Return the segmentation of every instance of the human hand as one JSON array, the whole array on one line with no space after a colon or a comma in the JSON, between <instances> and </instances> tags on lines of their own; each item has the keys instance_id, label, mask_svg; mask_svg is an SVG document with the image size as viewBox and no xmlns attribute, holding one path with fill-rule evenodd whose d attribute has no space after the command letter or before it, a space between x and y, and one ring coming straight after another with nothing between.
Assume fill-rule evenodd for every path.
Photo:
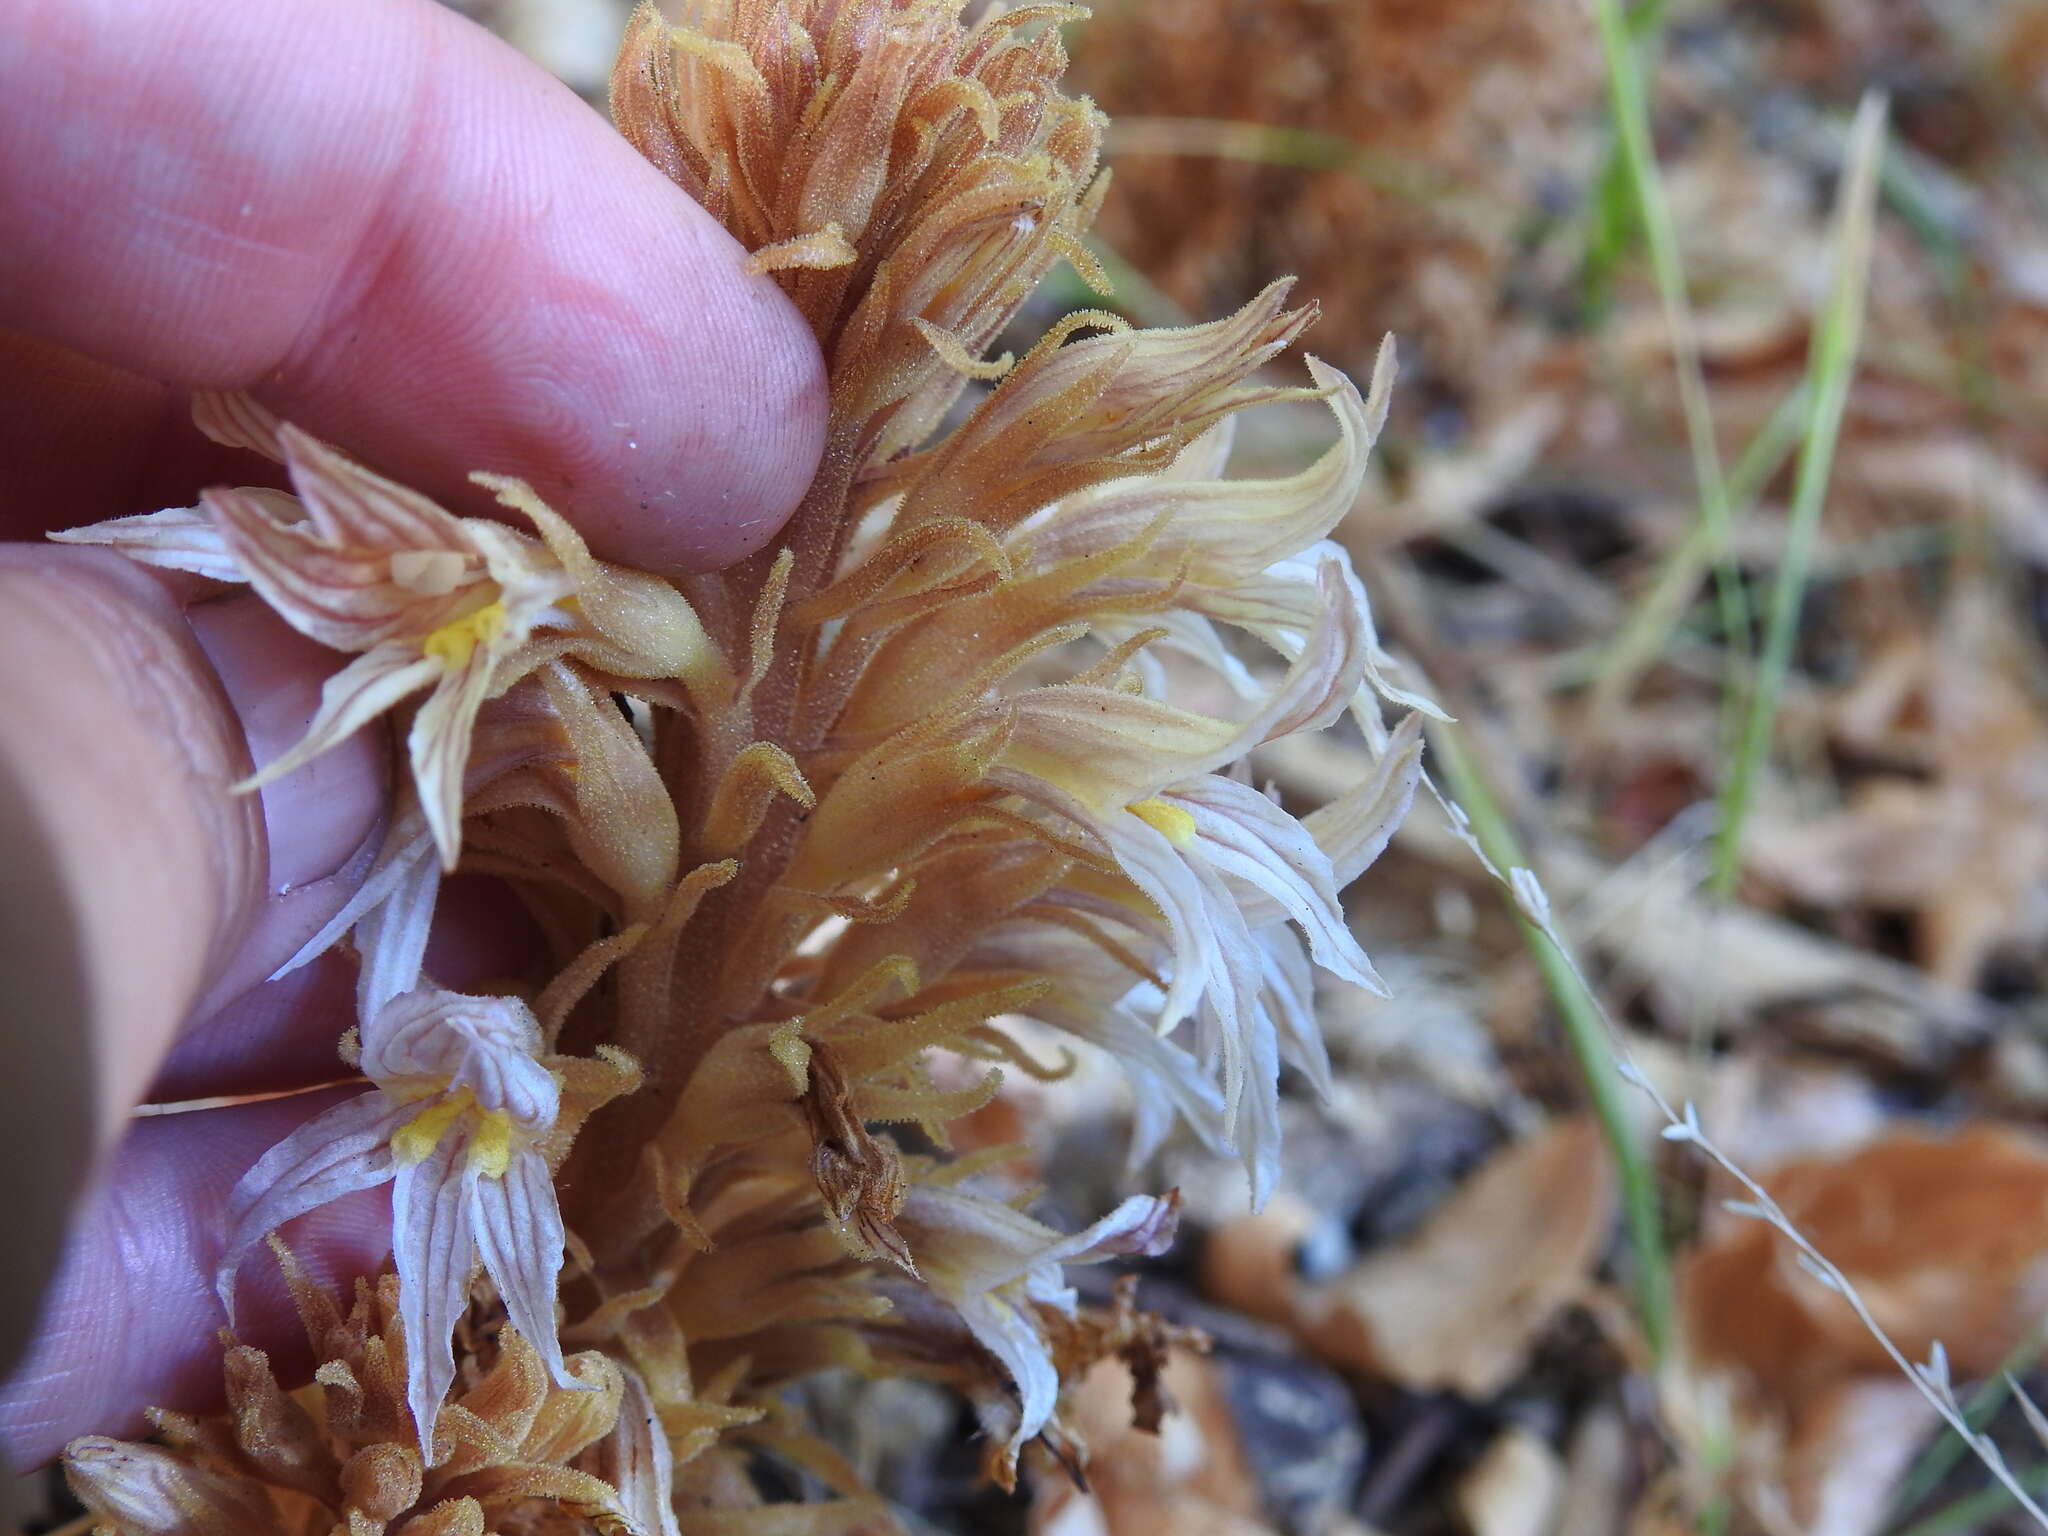
<instances>
[{"instance_id":1,"label":"human hand","mask_svg":"<svg viewBox=\"0 0 2048 1536\"><path fill-rule=\"evenodd\" d=\"M0 536L31 542L48 530L193 501L205 484L269 482L270 466L201 438L185 413L191 388L247 389L277 413L463 512L485 511L463 477L481 468L525 477L607 557L655 569L717 567L765 544L803 491L823 442L823 372L810 333L768 280L746 275L732 239L568 92L481 31L425 0L0 1ZM296 1092L341 1076L333 1044L353 1020L350 962L333 954L275 983L263 980L349 896L347 867L386 813L388 741L369 732L247 798L227 787L295 742L339 657L295 633L246 593L184 605L192 590L103 552L24 542L0 547L0 1135L9 1246L0 1292L0 1446L19 1465L45 1460L77 1432L133 1433L144 1405L198 1406L217 1393L215 1266L227 1191L267 1147L345 1092ZM382 1190L340 1200L286 1229L296 1253L328 1285L376 1266L389 1241ZM247 1265L237 1320L246 1339L290 1359L298 1329L273 1265ZM473 902L466 932L437 933L436 961L451 983L492 970L506 928ZM135 1104L283 1096L131 1119Z\"/></svg>"}]
</instances>

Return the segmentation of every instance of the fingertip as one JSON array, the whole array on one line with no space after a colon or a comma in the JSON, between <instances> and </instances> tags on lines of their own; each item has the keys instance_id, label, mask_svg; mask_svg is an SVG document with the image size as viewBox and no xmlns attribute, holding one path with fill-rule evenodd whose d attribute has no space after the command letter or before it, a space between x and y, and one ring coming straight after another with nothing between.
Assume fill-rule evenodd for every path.
<instances>
[{"instance_id":1,"label":"fingertip","mask_svg":"<svg viewBox=\"0 0 2048 1536\"><path fill-rule=\"evenodd\" d=\"M751 555L778 532L810 483L825 441L828 389L819 345L794 305L769 277L746 270L747 253L723 227L564 89L488 38L487 48L444 47L448 74L426 98L418 140L429 147L391 191L343 279L282 364L251 386L271 408L457 505L476 500L466 478L475 470L519 476L577 525L600 557L657 570L711 570Z\"/></svg>"},{"instance_id":2,"label":"fingertip","mask_svg":"<svg viewBox=\"0 0 2048 1536\"><path fill-rule=\"evenodd\" d=\"M718 567L760 548L799 500L823 446L826 385L817 343L791 303L723 228L566 88L482 29L428 0L228 0L202 7L105 0L93 6L31 6L14 43L0 36L0 86L20 99L0 138L0 204L13 218L0 251L0 320L134 373L181 386L242 390L378 468L456 506L484 509L466 476L479 469L528 479L612 560L664 569ZM130 139L148 153L109 156L93 146Z\"/></svg>"},{"instance_id":3,"label":"fingertip","mask_svg":"<svg viewBox=\"0 0 2048 1536\"><path fill-rule=\"evenodd\" d=\"M713 571L761 550L779 532L809 486L824 446L827 421L825 372L817 343L792 304L764 277L741 277L708 303L695 303L691 284L671 273L673 298L592 371L617 374L598 389L616 393L618 413L586 417L580 426L581 452L564 466L557 495L596 553L608 559L662 571ZM737 266L744 253L720 230L713 229L720 250L703 258ZM708 218L676 192L690 219ZM650 266L665 267L676 258L658 254ZM545 473L536 488L549 493Z\"/></svg>"}]
</instances>

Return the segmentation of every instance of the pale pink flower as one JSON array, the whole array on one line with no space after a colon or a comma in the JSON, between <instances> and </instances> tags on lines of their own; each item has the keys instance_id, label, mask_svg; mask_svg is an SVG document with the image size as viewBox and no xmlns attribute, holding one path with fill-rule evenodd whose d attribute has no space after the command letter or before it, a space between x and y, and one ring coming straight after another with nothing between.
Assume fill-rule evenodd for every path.
<instances>
[{"instance_id":1,"label":"pale pink flower","mask_svg":"<svg viewBox=\"0 0 2048 1536\"><path fill-rule=\"evenodd\" d=\"M294 629L356 658L328 681L305 737L237 788L253 790L295 769L422 692L407 733L408 754L422 809L444 868L453 869L459 850L465 771L478 709L550 659L573 654L600 671L634 678L673 677L706 689L724 685L724 668L686 601L667 582L595 561L573 529L519 481L485 474L472 477L538 528L538 539L488 519L455 517L430 499L369 470L315 437L276 419L244 397L202 393L194 402L195 421L216 440L264 453L287 466L296 496L255 488L208 489L200 504L53 533L55 540L109 546L142 563L250 584Z\"/></svg>"},{"instance_id":2,"label":"pale pink flower","mask_svg":"<svg viewBox=\"0 0 2048 1536\"><path fill-rule=\"evenodd\" d=\"M538 1057L542 1039L533 1013L515 998L465 996L427 987L387 1001L362 1027L358 1064L374 1087L310 1120L254 1164L229 1197L229 1232L217 1284L232 1317L234 1275L245 1254L281 1223L352 1191L393 1183L393 1245L407 1345L408 1396L425 1458L431 1463L434 1421L455 1373L450 1334L467 1307L470 1277L479 1258L497 1287L512 1324L538 1351L557 1386L582 1386L565 1367L556 1333L555 1294L566 1239L549 1167L538 1147L556 1124L562 1085Z\"/></svg>"}]
</instances>

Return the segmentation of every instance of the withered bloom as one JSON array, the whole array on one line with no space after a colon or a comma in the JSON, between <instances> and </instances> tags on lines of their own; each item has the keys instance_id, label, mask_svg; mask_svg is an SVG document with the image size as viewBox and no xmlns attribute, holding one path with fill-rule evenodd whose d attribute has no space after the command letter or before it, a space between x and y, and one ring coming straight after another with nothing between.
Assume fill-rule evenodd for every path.
<instances>
[{"instance_id":1,"label":"withered bloom","mask_svg":"<svg viewBox=\"0 0 2048 1536\"><path fill-rule=\"evenodd\" d=\"M984 355L1026 296L1059 261L1097 275L1079 241L1101 197L1100 118L1062 94L1060 27L1078 12L1027 5L963 24L957 0L697 0L675 28L644 4L633 19L613 82L620 128L655 163L726 222L819 336L830 374L830 438L817 478L779 543L740 567L676 582L595 562L524 486L478 476L538 536L452 515L238 400L207 397L201 422L287 462L296 493L210 491L200 503L71 535L222 580L245 580L299 628L354 651L298 757L395 711L407 725L414 771L362 892L299 959L346 939L362 961L360 1055L367 1091L289 1140L253 1170L235 1200L234 1257L286 1217L344 1189L391 1180L399 1271L323 1372L328 1429L374 1420L405 1532L691 1528L829 1533L871 1528L882 1517L843 1459L803 1426L783 1387L805 1374L917 1371L968 1390L991 1438L990 1471L1006 1480L1034 1438L1072 1456L1056 1414L1066 1373L1086 1367L1063 1267L1171 1240L1172 1195L1132 1197L1071 1237L987 1193L969 1165L913 1154L888 1126L944 1151L948 1121L987 1103L1007 1070L1054 1073L1010 1026L1029 1017L1126 1067L1133 1094L1132 1158L1142 1161L1176 1123L1243 1158L1262 1198L1276 1169L1283 1060L1328 1081L1313 1011L1313 967L1376 986L1339 894L1378 856L1420 772L1413 718L1389 730L1382 707L1428 708L1393 684L1364 594L1330 533L1358 493L1394 375L1384 353L1369 392L1311 361L1306 385L1267 382L1311 317L1276 286L1216 323L1133 331L1111 316L1072 316L1018 360ZM233 1530L288 1478L218 1425L168 1431L169 1450L81 1445L72 1466L96 1512L114 1530ZM460 998L420 972L443 862L507 879L542 935L518 997ZM607 1393L604 1435L471 1450L471 1405L509 1358L563 1402ZM1349 718L1365 742L1357 784L1299 817L1253 784L1246 759L1265 744ZM1224 473L1232 418L1245 407L1313 399L1331 411L1336 441L1288 478L1232 482ZM475 1465L559 1468L558 1513L512 1517L453 1470ZM762 1509L749 1457L801 1466L831 1497L805 1510ZM350 1464L303 1491L353 1521ZM497 1299L472 1295L475 1256Z\"/></svg>"},{"instance_id":2,"label":"withered bloom","mask_svg":"<svg viewBox=\"0 0 2048 1536\"><path fill-rule=\"evenodd\" d=\"M1014 1415L1006 1401L997 1413L1005 1434L998 1464L1011 1468L1024 1443L1041 1433L1053 1417L1060 1383L1042 1312L1073 1318L1078 1298L1062 1277L1063 1264L1097 1262L1118 1255L1157 1255L1171 1246L1177 1223L1177 1199L1133 1196L1083 1232L1064 1236L993 1198L930 1183L915 1190L902 1215L909 1243L919 1260L931 1297L953 1311L978 1343L1001 1363L1017 1391ZM915 1311L906 1307L906 1323L919 1326Z\"/></svg>"},{"instance_id":3,"label":"withered bloom","mask_svg":"<svg viewBox=\"0 0 2048 1536\"><path fill-rule=\"evenodd\" d=\"M279 1252L318 1366L311 1388L288 1394L259 1350L232 1345L224 1360L230 1414L207 1422L161 1411L153 1416L161 1447L84 1436L67 1450L65 1471L98 1529L133 1536L374 1536L479 1536L485 1532L638 1532L645 1536L674 1536L658 1521L672 1497L673 1465L649 1440L646 1385L632 1369L594 1350L571 1355L552 1372L521 1334L503 1329L496 1309L479 1309L461 1345L460 1390L441 1418L439 1457L430 1465L415 1438L403 1372L407 1337L394 1275L359 1282L352 1307L344 1313Z\"/></svg>"}]
</instances>

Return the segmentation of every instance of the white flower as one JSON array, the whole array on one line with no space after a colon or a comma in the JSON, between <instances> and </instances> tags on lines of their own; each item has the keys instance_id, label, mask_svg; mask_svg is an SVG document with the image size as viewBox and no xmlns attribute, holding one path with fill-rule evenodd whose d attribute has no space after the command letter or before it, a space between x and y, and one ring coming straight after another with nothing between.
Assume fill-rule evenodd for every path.
<instances>
[{"instance_id":1,"label":"white flower","mask_svg":"<svg viewBox=\"0 0 2048 1536\"><path fill-rule=\"evenodd\" d=\"M1171 1246L1178 1223L1178 1195L1131 1197L1083 1231L1066 1236L997 1200L955 1187L922 1183L912 1187L897 1221L928 1291L956 1313L978 1343L1004 1366L1018 1394L1018 1417L1006 1447L1009 1461L1054 1418L1060 1383L1038 1308L1074 1317L1078 1298L1061 1271L1064 1264L1094 1262L1121 1255L1155 1256Z\"/></svg>"},{"instance_id":2,"label":"white flower","mask_svg":"<svg viewBox=\"0 0 2048 1536\"><path fill-rule=\"evenodd\" d=\"M425 1459L431 1464L434 1422L454 1375L451 1333L467 1306L470 1277L479 1258L499 1291L513 1326L536 1348L558 1387L583 1387L565 1367L556 1334L555 1295L566 1239L547 1160L538 1147L554 1128L561 1105L561 1083L538 1058L542 1038L532 1012L517 999L466 996L427 987L398 996L383 1005L363 1026L359 1062L373 1089L316 1117L263 1156L235 1187L227 1211L230 1229L217 1284L232 1319L234 1274L244 1254L283 1222L349 1192L393 1182L393 1243L406 1339L408 1395Z\"/></svg>"}]
</instances>

